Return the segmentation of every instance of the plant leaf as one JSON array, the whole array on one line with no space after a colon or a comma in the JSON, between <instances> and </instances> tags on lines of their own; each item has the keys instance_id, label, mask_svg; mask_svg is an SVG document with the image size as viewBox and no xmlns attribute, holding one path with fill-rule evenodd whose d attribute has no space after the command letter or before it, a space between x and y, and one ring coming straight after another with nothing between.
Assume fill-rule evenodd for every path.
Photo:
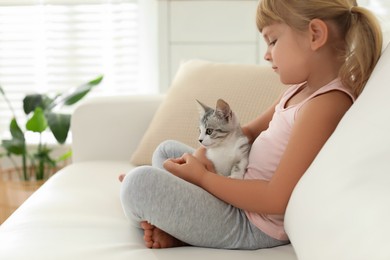
<instances>
[{"instance_id":1,"label":"plant leaf","mask_svg":"<svg viewBox=\"0 0 390 260\"><path fill-rule=\"evenodd\" d=\"M7 152L9 154L22 155L25 151L25 138L23 133L16 120L13 118L11 121L10 126L10 130L12 138L13 139L7 140L2 140L2 145Z\"/></svg>"},{"instance_id":2,"label":"plant leaf","mask_svg":"<svg viewBox=\"0 0 390 260\"><path fill-rule=\"evenodd\" d=\"M2 145L7 152L8 153L10 154L21 155L25 153L25 142L22 141L18 139L12 139L10 140L2 140Z\"/></svg>"},{"instance_id":3,"label":"plant leaf","mask_svg":"<svg viewBox=\"0 0 390 260\"><path fill-rule=\"evenodd\" d=\"M68 106L72 105L76 103L80 100L87 94L91 91L91 89L100 84L103 79L103 75L101 75L96 78L82 85L75 88L73 88L59 96L57 98L51 105L50 108L51 109L56 106L60 106L64 105Z\"/></svg>"},{"instance_id":4,"label":"plant leaf","mask_svg":"<svg viewBox=\"0 0 390 260\"><path fill-rule=\"evenodd\" d=\"M32 112L35 111L35 108L40 107L44 110L46 110L50 105L53 101L54 100L47 95L45 94L29 94L31 95L26 95L24 99L23 100L23 108L26 115L27 115Z\"/></svg>"},{"instance_id":5,"label":"plant leaf","mask_svg":"<svg viewBox=\"0 0 390 260\"><path fill-rule=\"evenodd\" d=\"M25 139L23 131L22 131L17 122L15 118L14 117L11 121L9 129L10 129L11 136L15 139L19 140L23 142L25 142Z\"/></svg>"},{"instance_id":6,"label":"plant leaf","mask_svg":"<svg viewBox=\"0 0 390 260\"><path fill-rule=\"evenodd\" d=\"M72 150L69 150L69 151L63 154L56 159L56 162L59 162L66 161L66 160L71 158L72 156Z\"/></svg>"},{"instance_id":7,"label":"plant leaf","mask_svg":"<svg viewBox=\"0 0 390 260\"><path fill-rule=\"evenodd\" d=\"M26 115L36 110L35 109L36 107L40 107L43 108L43 95L39 94L32 94L30 95L26 95L24 99L23 100L23 108Z\"/></svg>"},{"instance_id":8,"label":"plant leaf","mask_svg":"<svg viewBox=\"0 0 390 260\"><path fill-rule=\"evenodd\" d=\"M59 143L62 144L66 141L70 127L71 114L65 114L50 112L46 114L48 120L48 124L54 136Z\"/></svg>"},{"instance_id":9,"label":"plant leaf","mask_svg":"<svg viewBox=\"0 0 390 260\"><path fill-rule=\"evenodd\" d=\"M48 124L43 111L41 107L36 107L34 111L34 113L32 117L27 121L26 125L26 129L30 131L41 133L47 129Z\"/></svg>"}]
</instances>

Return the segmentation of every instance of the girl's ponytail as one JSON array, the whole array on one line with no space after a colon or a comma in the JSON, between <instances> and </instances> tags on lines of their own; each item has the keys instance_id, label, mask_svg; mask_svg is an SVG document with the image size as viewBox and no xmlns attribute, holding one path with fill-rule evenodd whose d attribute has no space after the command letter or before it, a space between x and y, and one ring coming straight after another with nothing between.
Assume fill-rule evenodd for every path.
<instances>
[{"instance_id":1,"label":"girl's ponytail","mask_svg":"<svg viewBox=\"0 0 390 260\"><path fill-rule=\"evenodd\" d=\"M340 71L340 77L344 85L351 88L357 97L361 93L377 62L381 54L382 48L382 35L379 23L374 15L368 10L364 8L356 6L354 6L348 10L350 18L349 28L347 30L345 39L347 47L346 54L346 61Z\"/></svg>"}]
</instances>

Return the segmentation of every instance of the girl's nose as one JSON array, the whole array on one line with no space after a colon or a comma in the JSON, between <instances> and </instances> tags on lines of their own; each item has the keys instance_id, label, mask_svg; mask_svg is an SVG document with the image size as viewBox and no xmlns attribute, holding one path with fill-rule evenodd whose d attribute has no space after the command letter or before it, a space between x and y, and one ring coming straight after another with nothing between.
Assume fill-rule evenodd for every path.
<instances>
[{"instance_id":1,"label":"girl's nose","mask_svg":"<svg viewBox=\"0 0 390 260\"><path fill-rule=\"evenodd\" d=\"M267 50L264 56L264 59L267 61L271 61L271 55L269 51Z\"/></svg>"}]
</instances>

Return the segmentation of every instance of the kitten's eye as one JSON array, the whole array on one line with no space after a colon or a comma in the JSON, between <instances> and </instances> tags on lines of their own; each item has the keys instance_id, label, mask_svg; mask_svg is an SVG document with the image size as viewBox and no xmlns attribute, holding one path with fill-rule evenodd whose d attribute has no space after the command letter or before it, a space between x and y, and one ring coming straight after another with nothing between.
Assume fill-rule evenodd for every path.
<instances>
[{"instance_id":1,"label":"kitten's eye","mask_svg":"<svg viewBox=\"0 0 390 260\"><path fill-rule=\"evenodd\" d=\"M209 135L211 135L213 133L213 129L209 128L206 129L206 134Z\"/></svg>"}]
</instances>

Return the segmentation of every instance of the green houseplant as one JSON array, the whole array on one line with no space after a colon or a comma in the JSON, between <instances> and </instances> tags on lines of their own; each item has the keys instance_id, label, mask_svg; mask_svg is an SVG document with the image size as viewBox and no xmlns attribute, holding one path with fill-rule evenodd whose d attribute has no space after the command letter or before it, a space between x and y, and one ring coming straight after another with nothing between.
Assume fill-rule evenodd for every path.
<instances>
[{"instance_id":1,"label":"green houseplant","mask_svg":"<svg viewBox=\"0 0 390 260\"><path fill-rule=\"evenodd\" d=\"M62 106L70 106L80 101L90 90L102 82L103 76L100 76L82 85L65 92L52 97L46 94L36 94L26 95L23 101L23 109L25 113L27 121L23 129L17 120L14 110L9 101L5 92L0 85L0 91L13 115L9 127L11 138L2 140L1 146L5 149L5 155L9 157L17 170L18 166L11 156L21 156L21 171L20 175L22 180L27 181L31 179L38 180L42 180L46 178L48 169L55 168L58 161L63 160L70 157L70 152L65 154L58 159L53 159L51 155L52 150L42 141L42 133L46 131L51 131L56 140L60 144L64 144L67 138L70 127L71 114L58 112ZM32 151L28 148L26 141L26 135L29 131L34 132L39 134L39 142L36 149Z\"/></svg>"}]
</instances>

